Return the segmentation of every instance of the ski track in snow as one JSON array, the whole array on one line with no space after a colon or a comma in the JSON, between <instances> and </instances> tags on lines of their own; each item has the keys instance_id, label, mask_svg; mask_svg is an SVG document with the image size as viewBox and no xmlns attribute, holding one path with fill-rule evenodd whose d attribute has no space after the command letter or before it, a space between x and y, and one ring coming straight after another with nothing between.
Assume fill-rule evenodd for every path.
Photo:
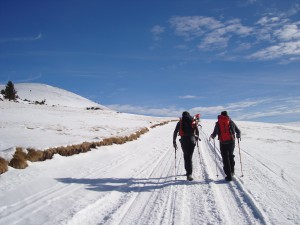
<instances>
[{"instance_id":1,"label":"ski track in snow","mask_svg":"<svg viewBox=\"0 0 300 225\"><path fill-rule=\"evenodd\" d=\"M88 153L68 158L58 157L54 160L74 160L74 166L79 166L80 156L90 162L89 169L82 170L78 169L78 173L59 177L53 173L56 179L53 186L49 186L35 193L9 205L5 208L0 208L0 224L65 224L69 225L82 224L135 224L183 224L280 224L300 224L296 206L299 205L299 198L293 198L291 193L286 193L287 188L282 186L292 186L286 181L278 183L278 174L245 150L242 150L245 166L248 170L244 172L246 177L235 176L234 182L225 182L220 153L216 143L216 149L202 130L200 134L199 151L196 145L193 157L194 182L186 181L182 152L180 146L177 152L177 161L174 160L174 151L171 138L176 123L172 123L153 129L136 141L124 144L98 148L94 164ZM107 151L114 156L113 160L103 161L101 156ZM295 207L289 210L289 215L285 215L284 207L291 205L290 200ZM259 190L266 195L260 195L250 190L253 185ZM239 157L236 157L236 175L239 170ZM43 163L48 165L47 170L51 170L51 160ZM238 156L238 147L234 152ZM287 189L293 191L293 186ZM271 205L266 206L265 201ZM32 182L37 182L32 177ZM34 163L31 167L33 171ZM35 164L37 169L39 164Z\"/></svg>"}]
</instances>

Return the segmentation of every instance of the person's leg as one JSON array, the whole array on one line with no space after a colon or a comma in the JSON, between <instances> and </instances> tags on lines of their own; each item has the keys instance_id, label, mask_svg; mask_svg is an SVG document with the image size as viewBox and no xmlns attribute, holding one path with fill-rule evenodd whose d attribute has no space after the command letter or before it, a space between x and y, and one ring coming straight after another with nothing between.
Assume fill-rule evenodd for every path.
<instances>
[{"instance_id":1,"label":"person's leg","mask_svg":"<svg viewBox=\"0 0 300 225\"><path fill-rule=\"evenodd\" d=\"M187 149L188 153L187 164L188 174L192 175L193 171L193 164L192 159L194 151L195 145L193 143L189 143L188 150Z\"/></svg>"},{"instance_id":2,"label":"person's leg","mask_svg":"<svg viewBox=\"0 0 300 225\"><path fill-rule=\"evenodd\" d=\"M223 167L224 173L225 173L227 177L231 177L231 172L229 156L228 145L226 144L221 144L220 146L221 154L223 162Z\"/></svg>"},{"instance_id":3,"label":"person's leg","mask_svg":"<svg viewBox=\"0 0 300 225\"><path fill-rule=\"evenodd\" d=\"M231 143L228 150L229 154L229 159L230 167L231 175L234 175L235 162L234 157L235 157L234 153L235 143L232 144Z\"/></svg>"},{"instance_id":4,"label":"person's leg","mask_svg":"<svg viewBox=\"0 0 300 225\"><path fill-rule=\"evenodd\" d=\"M180 142L181 143L181 147L183 152L184 160L184 166L186 171L186 175L189 175L189 167L188 163L189 159L188 148L188 144L187 142L183 137Z\"/></svg>"},{"instance_id":5,"label":"person's leg","mask_svg":"<svg viewBox=\"0 0 300 225\"><path fill-rule=\"evenodd\" d=\"M181 139L181 144L184 156L184 162L186 173L187 176L191 175L193 171L192 164L192 158L194 150L195 145L188 140L183 139L182 141Z\"/></svg>"}]
</instances>

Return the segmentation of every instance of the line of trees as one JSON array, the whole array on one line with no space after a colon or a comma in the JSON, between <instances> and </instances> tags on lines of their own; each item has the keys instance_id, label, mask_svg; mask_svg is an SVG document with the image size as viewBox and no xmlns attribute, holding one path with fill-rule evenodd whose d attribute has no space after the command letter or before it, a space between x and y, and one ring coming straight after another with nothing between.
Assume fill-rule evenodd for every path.
<instances>
[{"instance_id":1,"label":"line of trees","mask_svg":"<svg viewBox=\"0 0 300 225\"><path fill-rule=\"evenodd\" d=\"M4 99L8 99L9 101L13 100L13 102L14 100L15 102L18 97L17 92L14 87L14 83L13 85L12 81L8 81L8 82L4 90L1 90L1 94L3 95Z\"/></svg>"}]
</instances>

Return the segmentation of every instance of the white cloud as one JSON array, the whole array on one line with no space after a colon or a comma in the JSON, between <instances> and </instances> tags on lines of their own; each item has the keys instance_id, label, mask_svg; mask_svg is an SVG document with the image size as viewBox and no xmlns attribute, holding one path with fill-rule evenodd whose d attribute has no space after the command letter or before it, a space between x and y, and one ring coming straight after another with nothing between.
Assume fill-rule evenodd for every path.
<instances>
[{"instance_id":1,"label":"white cloud","mask_svg":"<svg viewBox=\"0 0 300 225\"><path fill-rule=\"evenodd\" d=\"M279 108L268 109L261 111L246 113L242 115L237 118L239 120L255 120L255 119L271 117L278 116L282 117L283 120L287 120L287 118L285 118L290 116L288 115L295 115L299 117L300 112L300 108L299 107L297 108L291 109L284 107L277 107Z\"/></svg>"},{"instance_id":2,"label":"white cloud","mask_svg":"<svg viewBox=\"0 0 300 225\"><path fill-rule=\"evenodd\" d=\"M238 1L238 6L243 7L248 7L249 5L258 4L263 0L244 0L242 1Z\"/></svg>"},{"instance_id":3,"label":"white cloud","mask_svg":"<svg viewBox=\"0 0 300 225\"><path fill-rule=\"evenodd\" d=\"M285 25L280 29L274 31L274 36L275 36L279 39L283 41L298 40L300 40L300 29L298 24L289 24Z\"/></svg>"},{"instance_id":4,"label":"white cloud","mask_svg":"<svg viewBox=\"0 0 300 225\"><path fill-rule=\"evenodd\" d=\"M265 103L269 101L269 99L262 99L258 100L246 100L238 102L226 104L222 106L202 107L196 107L189 110L194 113L200 112L205 115L208 116L215 116L220 114L222 110L223 111L226 110L230 112L230 114L233 114L237 112L242 112L247 109Z\"/></svg>"},{"instance_id":5,"label":"white cloud","mask_svg":"<svg viewBox=\"0 0 300 225\"><path fill-rule=\"evenodd\" d=\"M280 18L278 17L269 17L266 16L262 17L262 18L258 20L257 24L261 25L262 26L269 25L267 26L272 26L277 25L277 24L280 20Z\"/></svg>"},{"instance_id":6,"label":"white cloud","mask_svg":"<svg viewBox=\"0 0 300 225\"><path fill-rule=\"evenodd\" d=\"M161 26L157 25L156 25L150 30L153 35L154 39L155 41L156 39L156 41L161 39L161 34L165 32L165 28Z\"/></svg>"},{"instance_id":7,"label":"white cloud","mask_svg":"<svg viewBox=\"0 0 300 225\"><path fill-rule=\"evenodd\" d=\"M203 49L208 49L212 50L218 48L226 48L228 44L228 42L230 38L229 36L226 37L221 35L217 32L214 32L210 33L204 37L202 42L198 45L198 48Z\"/></svg>"},{"instance_id":8,"label":"white cloud","mask_svg":"<svg viewBox=\"0 0 300 225\"><path fill-rule=\"evenodd\" d=\"M300 62L300 56L295 56L297 57L288 57L287 59L281 60L280 64L284 64L282 65L289 64L291 62Z\"/></svg>"},{"instance_id":9,"label":"white cloud","mask_svg":"<svg viewBox=\"0 0 300 225\"><path fill-rule=\"evenodd\" d=\"M239 46L234 50L237 51L242 51L250 49L252 46L252 44L250 43L243 43L239 44Z\"/></svg>"},{"instance_id":10,"label":"white cloud","mask_svg":"<svg viewBox=\"0 0 300 225\"><path fill-rule=\"evenodd\" d=\"M171 26L175 29L175 33L179 36L183 37L187 40L191 40L195 39L200 40L200 44L197 45L201 49L211 50L215 49L226 48L229 42L233 36L245 37L251 34L253 30L252 28L242 25L240 19L234 19L226 21L220 21L216 19L211 17L196 16L192 17L174 17L170 19Z\"/></svg>"},{"instance_id":11,"label":"white cloud","mask_svg":"<svg viewBox=\"0 0 300 225\"><path fill-rule=\"evenodd\" d=\"M255 24L257 25L255 28L256 32L256 36L258 43L262 43L264 47L258 50L247 57L251 59L266 60L280 59L284 63L295 61L300 55L300 21L295 21L293 22L286 18L282 18L277 16L273 17L264 16Z\"/></svg>"},{"instance_id":12,"label":"white cloud","mask_svg":"<svg viewBox=\"0 0 300 225\"><path fill-rule=\"evenodd\" d=\"M217 28L222 27L222 23L221 23L217 20L211 17L195 16L187 16L185 17L174 17L170 19L171 27L175 28L175 32L177 35L182 36L188 39L193 39L197 37L202 37L200 36L204 35L206 30L212 30Z\"/></svg>"},{"instance_id":13,"label":"white cloud","mask_svg":"<svg viewBox=\"0 0 300 225\"><path fill-rule=\"evenodd\" d=\"M202 118L210 119L212 118L216 118L222 111L227 110L230 116L231 117L236 120L251 120L258 121L263 118L270 118L276 116L280 116L280 119L282 122L289 121L289 117L291 116L300 118L300 97L289 97L285 98L276 98L248 99L241 101L222 105L205 107L196 107L189 109L180 108L174 107L154 108L156 107L144 107L128 105L111 105L107 107L118 111L130 113L157 116L179 117L183 111L188 111L192 114L200 113Z\"/></svg>"},{"instance_id":14,"label":"white cloud","mask_svg":"<svg viewBox=\"0 0 300 225\"><path fill-rule=\"evenodd\" d=\"M234 19L226 22L225 25L224 29L226 33L234 33L238 35L245 36L247 36L251 34L253 30L253 28L244 26L241 23L240 19Z\"/></svg>"},{"instance_id":15,"label":"white cloud","mask_svg":"<svg viewBox=\"0 0 300 225\"><path fill-rule=\"evenodd\" d=\"M217 118L221 111L228 110L229 116L236 120L248 120L259 121L263 119L277 117L277 122L283 122L290 121L291 117L296 118L300 118L300 97L291 97L289 98L266 98L254 100L247 100L239 102L231 103L220 106L204 107L197 107L190 110L191 114L199 113L206 118Z\"/></svg>"},{"instance_id":16,"label":"white cloud","mask_svg":"<svg viewBox=\"0 0 300 225\"><path fill-rule=\"evenodd\" d=\"M176 45L179 46L183 46L187 49L187 42L195 41L199 42L196 45L198 49L202 50L217 51L221 51L224 53L222 58L231 59L235 60L241 57L228 55L234 52L236 54L247 50L248 53L241 56L246 59L259 60L270 60L279 59L281 63L285 63L297 61L300 56L299 52L300 30L300 21L292 21L283 14L277 13L277 15L271 14L262 17L255 23L251 26L246 26L242 24L241 20L237 18L228 20L224 19L217 19L212 17L198 16L181 16L172 17L169 22L174 30L176 35L184 38L186 42L185 45ZM291 9L289 15L294 13L300 11L300 4L295 9ZM216 56L221 56L221 54L216 53ZM257 1L251 1L248 3L253 3ZM234 48L233 44L237 45Z\"/></svg>"},{"instance_id":17,"label":"white cloud","mask_svg":"<svg viewBox=\"0 0 300 225\"><path fill-rule=\"evenodd\" d=\"M179 96L179 99L198 99L202 97L191 95L186 95L184 96Z\"/></svg>"},{"instance_id":18,"label":"white cloud","mask_svg":"<svg viewBox=\"0 0 300 225\"><path fill-rule=\"evenodd\" d=\"M259 1L257 0L248 0L246 1L250 4L253 4Z\"/></svg>"},{"instance_id":19,"label":"white cloud","mask_svg":"<svg viewBox=\"0 0 300 225\"><path fill-rule=\"evenodd\" d=\"M181 115L181 114L184 110L185 109L174 108L176 107L161 108L149 107L145 107L129 105L120 105L114 104L116 105L107 105L108 108L118 111L123 112L137 114L145 115L164 116L176 117Z\"/></svg>"},{"instance_id":20,"label":"white cloud","mask_svg":"<svg viewBox=\"0 0 300 225\"><path fill-rule=\"evenodd\" d=\"M249 58L254 59L267 60L284 57L285 56L300 56L300 39L299 41L287 42L279 43L275 45L271 46L261 50L250 55Z\"/></svg>"},{"instance_id":21,"label":"white cloud","mask_svg":"<svg viewBox=\"0 0 300 225\"><path fill-rule=\"evenodd\" d=\"M225 110L227 109L223 106L214 106L210 107L195 107L189 110L192 113L190 114L195 114L199 113L205 117L208 118L212 118L210 117L215 116L219 114L220 114L220 112Z\"/></svg>"},{"instance_id":22,"label":"white cloud","mask_svg":"<svg viewBox=\"0 0 300 225\"><path fill-rule=\"evenodd\" d=\"M290 7L290 9L280 14L281 17L289 17L297 14L298 12L299 14L300 8L300 4L296 3Z\"/></svg>"},{"instance_id":23,"label":"white cloud","mask_svg":"<svg viewBox=\"0 0 300 225\"><path fill-rule=\"evenodd\" d=\"M20 42L35 41L40 40L42 38L42 34L40 32L37 36L33 37L20 37L8 38L0 39L0 43L13 42Z\"/></svg>"},{"instance_id":24,"label":"white cloud","mask_svg":"<svg viewBox=\"0 0 300 225\"><path fill-rule=\"evenodd\" d=\"M29 82L40 79L41 77L42 79L42 73L38 74L40 75L33 75L21 80L19 80L13 81L16 83L24 83Z\"/></svg>"}]
</instances>

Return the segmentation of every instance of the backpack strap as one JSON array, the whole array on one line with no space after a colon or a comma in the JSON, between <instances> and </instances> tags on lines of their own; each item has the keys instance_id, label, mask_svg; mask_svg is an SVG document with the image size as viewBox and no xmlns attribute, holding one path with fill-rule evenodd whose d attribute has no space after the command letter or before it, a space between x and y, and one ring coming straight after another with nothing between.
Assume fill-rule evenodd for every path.
<instances>
[{"instance_id":1,"label":"backpack strap","mask_svg":"<svg viewBox=\"0 0 300 225\"><path fill-rule=\"evenodd\" d=\"M183 128L182 123L182 117L180 120L179 136L184 136Z\"/></svg>"}]
</instances>

